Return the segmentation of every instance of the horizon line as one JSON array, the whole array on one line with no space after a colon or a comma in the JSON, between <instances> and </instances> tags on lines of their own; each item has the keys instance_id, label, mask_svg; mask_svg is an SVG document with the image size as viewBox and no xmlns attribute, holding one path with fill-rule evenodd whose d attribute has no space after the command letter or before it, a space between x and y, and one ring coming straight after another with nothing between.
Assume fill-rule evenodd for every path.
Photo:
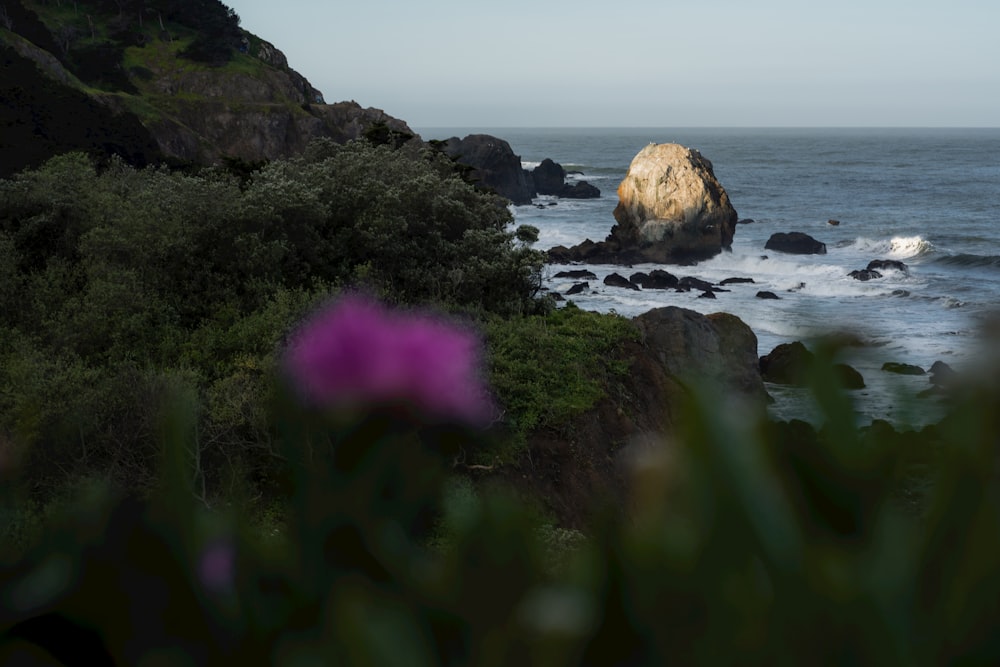
<instances>
[{"instance_id":1,"label":"horizon line","mask_svg":"<svg viewBox=\"0 0 1000 667\"><path fill-rule=\"evenodd\" d=\"M860 129L910 129L933 130L999 130L1000 125L494 125L489 123L470 125L461 124L441 125L413 125L425 129L465 129L481 127L488 127L494 129L667 129Z\"/></svg>"}]
</instances>

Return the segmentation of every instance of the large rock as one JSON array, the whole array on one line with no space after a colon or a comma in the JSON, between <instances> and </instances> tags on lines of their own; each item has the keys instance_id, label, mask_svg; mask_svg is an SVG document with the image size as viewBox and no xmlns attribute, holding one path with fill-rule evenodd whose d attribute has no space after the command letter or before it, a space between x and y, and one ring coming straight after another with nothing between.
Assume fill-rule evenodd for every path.
<instances>
[{"instance_id":1,"label":"large rock","mask_svg":"<svg viewBox=\"0 0 1000 667\"><path fill-rule=\"evenodd\" d=\"M461 139L454 137L448 139L444 144L445 153L460 163L474 169L474 182L505 197L516 205L529 204L535 195L534 183L522 166L520 157L515 154L507 141L490 135L482 134L473 134Z\"/></svg>"},{"instance_id":2,"label":"large rock","mask_svg":"<svg viewBox=\"0 0 1000 667\"><path fill-rule=\"evenodd\" d=\"M598 198L601 196L600 189L586 181L579 181L572 184L567 183L562 186L558 193L559 198L582 199Z\"/></svg>"},{"instance_id":3,"label":"large rock","mask_svg":"<svg viewBox=\"0 0 1000 667\"><path fill-rule=\"evenodd\" d=\"M634 248L648 261L668 262L675 258L696 259L711 257L730 247L738 217L724 189L715 177L711 163L698 152L676 144L649 144L633 159L628 172L618 189L619 202L613 214L618 224L610 235L626 248Z\"/></svg>"},{"instance_id":4,"label":"large rock","mask_svg":"<svg viewBox=\"0 0 1000 667\"><path fill-rule=\"evenodd\" d=\"M765 249L792 254L827 254L826 245L810 236L800 232L791 232L787 233L773 233L765 245Z\"/></svg>"},{"instance_id":5,"label":"large rock","mask_svg":"<svg viewBox=\"0 0 1000 667\"><path fill-rule=\"evenodd\" d=\"M693 311L672 306L650 310L634 319L648 350L662 365L667 374L685 384L697 382L722 392L720 398L727 396L747 401L759 407L763 406L767 396L759 370L756 336L747 324L734 315L721 312L706 316Z\"/></svg>"},{"instance_id":6,"label":"large rock","mask_svg":"<svg viewBox=\"0 0 1000 667\"><path fill-rule=\"evenodd\" d=\"M759 358L760 373L765 381L796 386L806 386L817 362L816 356L799 341L780 344L767 354ZM842 388L852 390L865 388L864 378L855 368L843 363L835 363L832 368Z\"/></svg>"},{"instance_id":7,"label":"large rock","mask_svg":"<svg viewBox=\"0 0 1000 667\"><path fill-rule=\"evenodd\" d=\"M636 155L618 189L619 203L614 211L616 223L605 241L598 244L596 251L590 247L585 258L575 248L567 249L572 261L626 264L649 262L687 264L709 258L730 247L738 217L724 189L715 177L711 162L696 151L676 144L650 144Z\"/></svg>"},{"instance_id":8,"label":"large rock","mask_svg":"<svg viewBox=\"0 0 1000 667\"><path fill-rule=\"evenodd\" d=\"M536 167L531 171L534 187L538 194L543 195L558 195L564 186L566 173L563 167L549 158L546 158Z\"/></svg>"}]
</instances>

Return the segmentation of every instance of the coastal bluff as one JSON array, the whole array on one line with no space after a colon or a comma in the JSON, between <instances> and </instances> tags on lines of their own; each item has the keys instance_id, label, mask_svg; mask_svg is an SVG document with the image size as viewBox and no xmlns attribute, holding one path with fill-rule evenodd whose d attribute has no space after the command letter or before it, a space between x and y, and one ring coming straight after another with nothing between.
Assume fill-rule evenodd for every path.
<instances>
[{"instance_id":1,"label":"coastal bluff","mask_svg":"<svg viewBox=\"0 0 1000 667\"><path fill-rule=\"evenodd\" d=\"M738 216L724 188L715 177L711 162L697 151L677 144L648 144L632 160L628 172L618 188L619 202L613 213L616 223L605 241L595 242L588 240L571 248L557 246L549 250L549 261L564 263L575 262L612 264L655 263L689 264L712 257L731 247Z\"/></svg>"}]
</instances>

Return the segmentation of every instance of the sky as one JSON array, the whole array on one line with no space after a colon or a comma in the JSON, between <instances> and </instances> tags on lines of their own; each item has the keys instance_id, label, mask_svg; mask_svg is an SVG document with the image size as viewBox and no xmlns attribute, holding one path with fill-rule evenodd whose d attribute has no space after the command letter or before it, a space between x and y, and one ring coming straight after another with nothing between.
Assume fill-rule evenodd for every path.
<instances>
[{"instance_id":1,"label":"sky","mask_svg":"<svg viewBox=\"0 0 1000 667\"><path fill-rule=\"evenodd\" d=\"M996 0L838 0L832 3L801 0L630 0L626 2L549 0L486 2L471 0L425 0L418 2L295 0L233 0L226 3L240 15L242 27L275 45L329 102L353 100L366 107L377 107L417 128L576 127L714 127L921 126L995 127L1000 125L1000 3Z\"/></svg>"}]
</instances>

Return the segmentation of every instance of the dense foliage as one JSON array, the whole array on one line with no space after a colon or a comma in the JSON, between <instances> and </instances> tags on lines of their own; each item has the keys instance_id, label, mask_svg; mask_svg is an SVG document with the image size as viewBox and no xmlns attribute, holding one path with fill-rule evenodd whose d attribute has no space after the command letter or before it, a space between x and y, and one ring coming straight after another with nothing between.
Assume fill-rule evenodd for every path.
<instances>
[{"instance_id":1,"label":"dense foliage","mask_svg":"<svg viewBox=\"0 0 1000 667\"><path fill-rule=\"evenodd\" d=\"M288 395L274 417L292 473L293 491L284 521L261 532L242 515L245 498L234 492L234 511L207 513L192 500L197 491L186 472L197 425L184 391L168 391L160 439L165 462L156 490L146 502L120 498L100 488L78 498L70 514L0 577L0 660L11 663L48 658L135 665L156 659L174 664L660 665L719 664L775 665L830 664L889 665L995 664L1000 657L997 601L1000 597L1000 498L996 469L999 428L996 385L977 388L959 401L924 457L930 489L923 511L916 516L893 499L893 476L916 455L892 439L858 430L830 365L822 368L814 392L831 437L826 442L785 440L775 427L717 412L711 387L696 388L678 439L649 446L622 470L631 491L626 509L607 507L581 540L547 526L531 507L500 492L479 490L448 477L455 448L475 446L474 432L371 405L330 415L301 405ZM426 516L442 516L433 540Z\"/></svg>"},{"instance_id":2,"label":"dense foliage","mask_svg":"<svg viewBox=\"0 0 1000 667\"><path fill-rule=\"evenodd\" d=\"M508 230L512 218L500 199L478 192L451 173L450 163L432 152L421 156L361 141L344 146L318 141L302 158L270 163L244 182L220 170L191 175L151 168L138 170L116 161L101 171L82 155L66 155L0 184L0 436L23 464L26 478L36 490L51 492L79 473L107 476L130 487L143 488L152 484L159 396L178 385L192 391L200 419L196 478L207 494L219 493L233 475L246 474L266 487L278 461L268 420L269 373L277 346L307 309L345 287L364 289L392 303L429 303L470 313L509 315L536 311L542 257Z\"/></svg>"}]
</instances>

